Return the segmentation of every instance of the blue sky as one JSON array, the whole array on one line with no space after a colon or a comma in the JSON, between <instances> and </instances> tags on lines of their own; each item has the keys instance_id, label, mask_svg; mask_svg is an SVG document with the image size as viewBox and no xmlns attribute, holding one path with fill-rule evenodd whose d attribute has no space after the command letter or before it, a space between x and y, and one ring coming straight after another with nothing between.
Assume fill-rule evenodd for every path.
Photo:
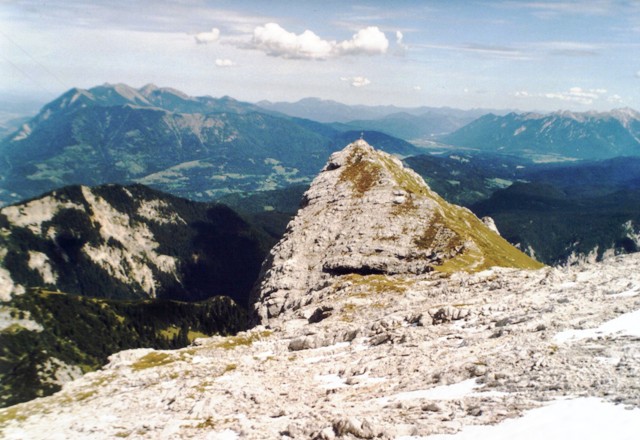
<instances>
[{"instance_id":1,"label":"blue sky","mask_svg":"<svg viewBox=\"0 0 640 440\"><path fill-rule=\"evenodd\" d=\"M142 1L0 0L0 95L36 96L48 101L71 87L87 88L108 82L140 87L148 83L176 88L190 95L230 96L245 101L293 101L310 96L353 104L392 104L400 106L435 106L501 108L549 111L564 109L584 111L628 107L640 109L640 1L623 0L551 1L482 0L476 1L282 1L206 0Z\"/></svg>"}]
</instances>

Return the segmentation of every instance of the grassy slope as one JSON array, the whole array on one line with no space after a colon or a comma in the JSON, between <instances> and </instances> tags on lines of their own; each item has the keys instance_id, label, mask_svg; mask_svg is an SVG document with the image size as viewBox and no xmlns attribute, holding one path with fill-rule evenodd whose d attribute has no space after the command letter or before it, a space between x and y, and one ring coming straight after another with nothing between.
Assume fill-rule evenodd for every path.
<instances>
[{"instance_id":1,"label":"grassy slope","mask_svg":"<svg viewBox=\"0 0 640 440\"><path fill-rule=\"evenodd\" d=\"M352 183L355 194L361 196L375 185L379 177L385 172L393 177L399 188L418 197L424 197L434 200L441 210L438 220L442 226L453 232L458 238L451 241L451 245L472 242L474 246L465 244L463 252L433 268L441 272L468 271L476 272L494 266L536 269L544 266L517 249L491 230L467 209L450 204L428 188L417 175L399 166L387 155L376 151L373 160L363 160L362 157L369 153L356 148L353 152L341 174L341 179ZM427 230L424 235L429 235Z\"/></svg>"}]
</instances>

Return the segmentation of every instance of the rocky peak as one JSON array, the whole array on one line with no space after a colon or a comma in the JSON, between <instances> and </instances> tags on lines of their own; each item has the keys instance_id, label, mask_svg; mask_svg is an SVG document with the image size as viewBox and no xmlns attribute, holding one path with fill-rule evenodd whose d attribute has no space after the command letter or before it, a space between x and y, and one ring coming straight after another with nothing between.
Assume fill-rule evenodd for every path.
<instances>
[{"instance_id":1,"label":"rocky peak","mask_svg":"<svg viewBox=\"0 0 640 440\"><path fill-rule=\"evenodd\" d=\"M514 248L465 208L449 204L429 188L422 178L391 155L378 151L361 139L333 154L304 196L301 209L289 225L283 238L272 250L264 265L261 280L254 289L255 309L258 321L264 322L289 310L296 310L312 301L341 277L396 277L421 275L434 272L438 274L459 271L476 272L493 266L535 268L542 266Z\"/></svg>"}]
</instances>

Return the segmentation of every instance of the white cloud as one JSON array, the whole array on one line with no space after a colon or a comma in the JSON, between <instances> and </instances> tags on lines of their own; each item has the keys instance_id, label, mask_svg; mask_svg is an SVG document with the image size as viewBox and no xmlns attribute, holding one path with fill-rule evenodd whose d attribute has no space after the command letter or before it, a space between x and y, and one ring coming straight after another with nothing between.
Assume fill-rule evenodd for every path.
<instances>
[{"instance_id":1,"label":"white cloud","mask_svg":"<svg viewBox=\"0 0 640 440\"><path fill-rule=\"evenodd\" d=\"M600 88L584 89L580 87L571 87L568 91L559 92L531 93L525 90L517 91L513 94L517 98L544 98L572 102L584 105L591 105L595 101L605 97L608 92L605 88ZM607 98L608 102L620 102L619 99L622 99L617 95L613 95Z\"/></svg>"},{"instance_id":2,"label":"white cloud","mask_svg":"<svg viewBox=\"0 0 640 440\"><path fill-rule=\"evenodd\" d=\"M252 47L263 51L271 56L287 58L298 58L321 59L326 58L331 54L333 47L332 43L322 39L310 30L305 30L302 34L298 35L287 31L276 23L267 23L266 25L256 27L254 31L252 42Z\"/></svg>"},{"instance_id":3,"label":"white cloud","mask_svg":"<svg viewBox=\"0 0 640 440\"><path fill-rule=\"evenodd\" d=\"M636 72L635 75L637 78L640 78L640 70Z\"/></svg>"},{"instance_id":4,"label":"white cloud","mask_svg":"<svg viewBox=\"0 0 640 440\"><path fill-rule=\"evenodd\" d=\"M210 32L201 32L193 36L198 44L208 44L217 41L220 35L220 30L216 28L212 28Z\"/></svg>"},{"instance_id":5,"label":"white cloud","mask_svg":"<svg viewBox=\"0 0 640 440\"><path fill-rule=\"evenodd\" d=\"M251 42L247 47L264 51L267 55L292 59L324 59L335 56L350 55L370 55L383 54L387 51L389 43L385 35L376 27L368 27L357 32L351 39L339 42L324 40L309 29L298 35L286 30L276 23L268 23L263 26L258 26L254 30Z\"/></svg>"},{"instance_id":6,"label":"white cloud","mask_svg":"<svg viewBox=\"0 0 640 440\"><path fill-rule=\"evenodd\" d=\"M403 39L404 37L403 33L400 31L396 31L396 45L399 53L402 54L408 50L408 45L405 44Z\"/></svg>"},{"instance_id":7,"label":"white cloud","mask_svg":"<svg viewBox=\"0 0 640 440\"><path fill-rule=\"evenodd\" d=\"M585 105L589 105L600 98L603 95L607 93L607 89L584 89L580 87L572 87L566 92L543 93L543 96L550 99L556 99L566 101L574 102Z\"/></svg>"},{"instance_id":8,"label":"white cloud","mask_svg":"<svg viewBox=\"0 0 640 440\"><path fill-rule=\"evenodd\" d=\"M422 87L418 85L417 85L413 87L413 90L417 91L421 91L422 89Z\"/></svg>"},{"instance_id":9,"label":"white cloud","mask_svg":"<svg viewBox=\"0 0 640 440\"><path fill-rule=\"evenodd\" d=\"M556 18L565 15L600 15L602 16L610 14L613 6L610 0L593 0L589 1L575 0L555 1L548 0L544 1L532 1L528 2L518 1L514 1L506 2L505 5L509 5L517 7L523 7L532 11L537 16L541 18Z\"/></svg>"},{"instance_id":10,"label":"white cloud","mask_svg":"<svg viewBox=\"0 0 640 440\"><path fill-rule=\"evenodd\" d=\"M235 63L229 59L216 59L215 61L215 65L218 67L222 67L222 68L235 66L237 64Z\"/></svg>"},{"instance_id":11,"label":"white cloud","mask_svg":"<svg viewBox=\"0 0 640 440\"><path fill-rule=\"evenodd\" d=\"M545 51L552 55L561 56L591 56L598 55L605 47L604 45L572 41L549 41L545 42L540 42L529 45L534 49Z\"/></svg>"},{"instance_id":12,"label":"white cloud","mask_svg":"<svg viewBox=\"0 0 640 440\"><path fill-rule=\"evenodd\" d=\"M350 82L351 86L356 87L362 87L371 84L371 82L368 78L361 76L356 76L354 77L342 77L340 78L341 80L346 82Z\"/></svg>"},{"instance_id":13,"label":"white cloud","mask_svg":"<svg viewBox=\"0 0 640 440\"><path fill-rule=\"evenodd\" d=\"M339 54L356 55L363 54L368 55L385 54L389 46L389 42L384 33L375 26L371 26L357 32L350 40L346 40L336 45L336 52Z\"/></svg>"},{"instance_id":14,"label":"white cloud","mask_svg":"<svg viewBox=\"0 0 640 440\"><path fill-rule=\"evenodd\" d=\"M484 57L512 60L531 60L531 55L518 49L502 46L475 44L452 44L414 44L412 47L458 52L465 53L469 53Z\"/></svg>"},{"instance_id":15,"label":"white cloud","mask_svg":"<svg viewBox=\"0 0 640 440\"><path fill-rule=\"evenodd\" d=\"M607 101L611 103L618 104L620 104L624 102L623 98L619 95L618 94L614 94L607 98Z\"/></svg>"}]
</instances>

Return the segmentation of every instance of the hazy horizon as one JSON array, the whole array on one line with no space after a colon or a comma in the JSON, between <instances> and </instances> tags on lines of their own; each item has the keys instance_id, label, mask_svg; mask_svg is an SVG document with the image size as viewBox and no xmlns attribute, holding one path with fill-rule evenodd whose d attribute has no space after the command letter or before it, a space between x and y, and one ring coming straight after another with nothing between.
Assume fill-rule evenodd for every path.
<instances>
[{"instance_id":1,"label":"hazy horizon","mask_svg":"<svg viewBox=\"0 0 640 440\"><path fill-rule=\"evenodd\" d=\"M61 0L48 1L22 0L0 3L0 96L50 101L72 87L89 88L106 83L125 83L137 89L148 83L175 88L193 96L229 96L242 101L294 102L310 96L351 105L393 105L399 107L432 107L512 109L523 111L604 111L622 107L640 108L640 6L640 2L617 0L513 1L505 0L463 1L393 1L358 1L346 5L339 1L311 2L201 0L113 2Z\"/></svg>"}]
</instances>

